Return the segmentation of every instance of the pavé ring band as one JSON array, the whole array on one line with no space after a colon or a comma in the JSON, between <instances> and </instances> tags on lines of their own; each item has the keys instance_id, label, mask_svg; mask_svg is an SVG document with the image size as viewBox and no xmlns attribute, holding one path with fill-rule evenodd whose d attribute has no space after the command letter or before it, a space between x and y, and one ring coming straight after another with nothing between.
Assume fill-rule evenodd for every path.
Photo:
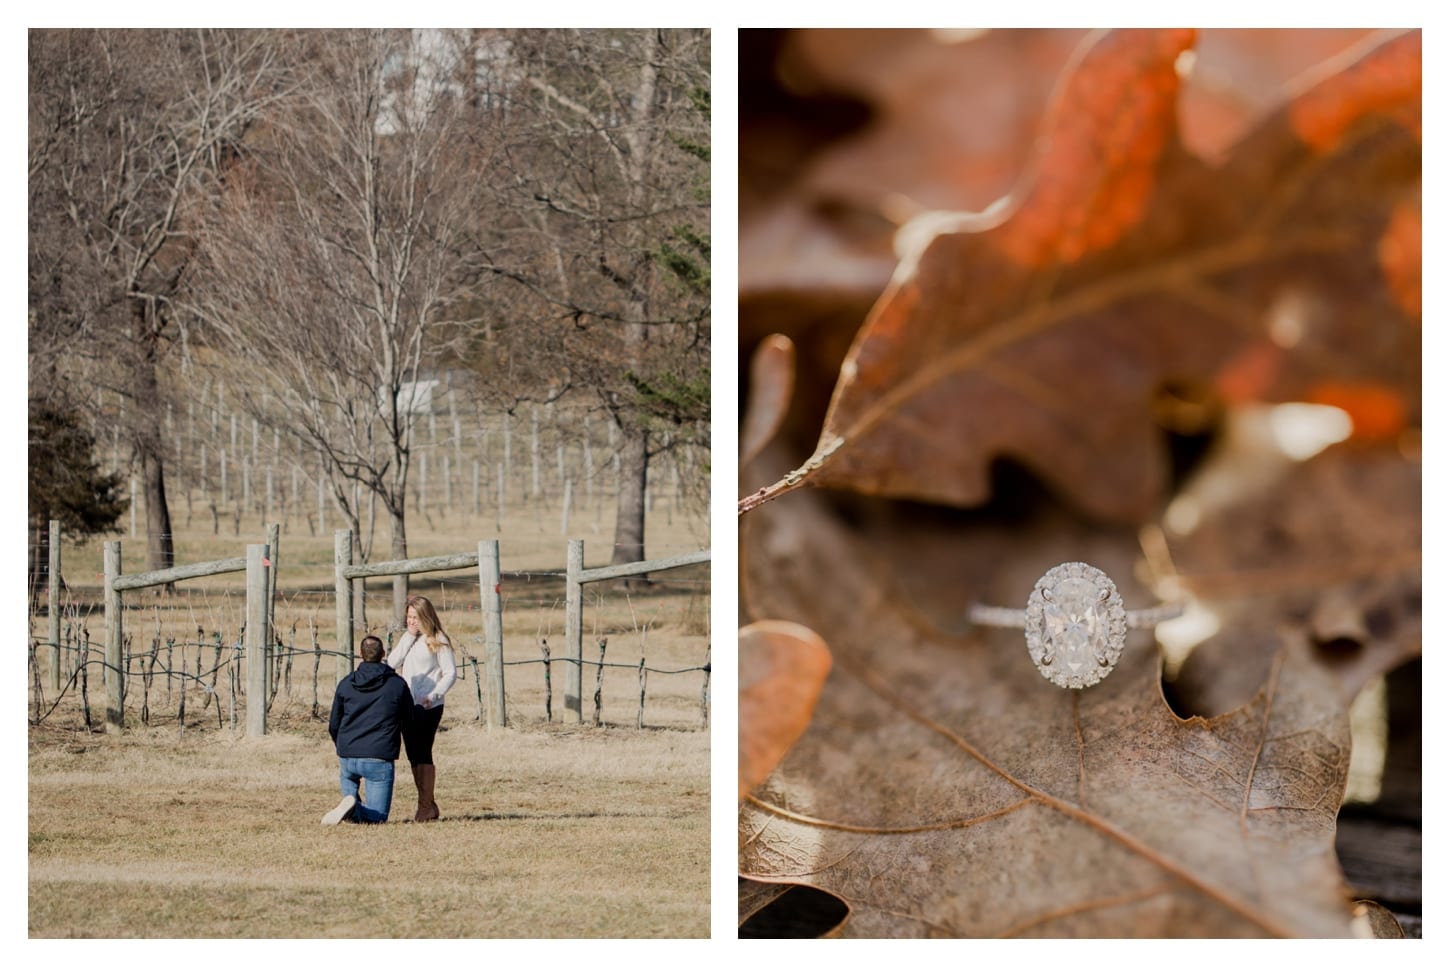
<instances>
[{"instance_id":1,"label":"pav\u00e9 ring band","mask_svg":"<svg viewBox=\"0 0 1450 967\"><path fill-rule=\"evenodd\" d=\"M1122 653L1127 629L1148 627L1182 614L1182 605L1174 604L1127 612L1112 580L1103 571L1082 562L1068 562L1052 567L1038 580L1028 599L1025 610L974 604L968 608L968 618L977 625L1024 628L1028 652L1042 676L1060 687L1079 689L1098 683L1111 672Z\"/></svg>"}]
</instances>

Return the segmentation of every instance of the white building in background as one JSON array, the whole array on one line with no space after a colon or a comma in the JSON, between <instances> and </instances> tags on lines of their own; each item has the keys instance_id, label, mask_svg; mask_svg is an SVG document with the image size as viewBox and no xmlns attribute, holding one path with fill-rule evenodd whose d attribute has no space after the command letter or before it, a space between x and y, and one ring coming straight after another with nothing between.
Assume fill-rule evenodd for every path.
<instances>
[{"instance_id":1,"label":"white building in background","mask_svg":"<svg viewBox=\"0 0 1450 967\"><path fill-rule=\"evenodd\" d=\"M415 104L427 104L429 95L444 89L457 97L476 97L482 102L476 106L487 108L492 106L493 96L511 73L507 67L511 53L510 43L505 33L495 30L422 28L410 30L410 42L407 48L391 55L383 66L382 77L384 87L376 129L379 134L392 135L401 131L408 112L399 108L400 91L388 89L390 79L409 68L415 68L411 96ZM461 79L466 73L459 66L472 59L473 89L469 91Z\"/></svg>"},{"instance_id":2,"label":"white building in background","mask_svg":"<svg viewBox=\"0 0 1450 967\"><path fill-rule=\"evenodd\" d=\"M415 416L431 412L434 404L435 389L441 384L438 379L413 381L400 384L397 400L399 413L406 416ZM386 415L390 405L387 388L379 388L379 407Z\"/></svg>"}]
</instances>

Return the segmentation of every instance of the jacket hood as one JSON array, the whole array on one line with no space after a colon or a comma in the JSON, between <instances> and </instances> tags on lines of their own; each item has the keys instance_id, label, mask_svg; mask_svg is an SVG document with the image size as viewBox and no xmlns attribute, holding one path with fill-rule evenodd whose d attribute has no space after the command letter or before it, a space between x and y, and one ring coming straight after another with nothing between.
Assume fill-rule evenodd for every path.
<instances>
[{"instance_id":1,"label":"jacket hood","mask_svg":"<svg viewBox=\"0 0 1450 967\"><path fill-rule=\"evenodd\" d=\"M363 662L353 671L351 678L353 686L358 690L364 692L370 692L381 688L388 679L396 674L394 670L384 662Z\"/></svg>"}]
</instances>

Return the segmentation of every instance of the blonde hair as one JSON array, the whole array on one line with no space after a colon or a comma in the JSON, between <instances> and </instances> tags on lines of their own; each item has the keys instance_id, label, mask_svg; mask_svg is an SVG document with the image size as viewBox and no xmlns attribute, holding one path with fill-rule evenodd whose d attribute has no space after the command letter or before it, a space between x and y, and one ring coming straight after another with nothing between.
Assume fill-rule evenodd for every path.
<instances>
[{"instance_id":1,"label":"blonde hair","mask_svg":"<svg viewBox=\"0 0 1450 967\"><path fill-rule=\"evenodd\" d=\"M406 606L416 612L423 638L430 651L436 653L440 647L451 647L434 607L428 599L420 595L412 595L407 598Z\"/></svg>"}]
</instances>

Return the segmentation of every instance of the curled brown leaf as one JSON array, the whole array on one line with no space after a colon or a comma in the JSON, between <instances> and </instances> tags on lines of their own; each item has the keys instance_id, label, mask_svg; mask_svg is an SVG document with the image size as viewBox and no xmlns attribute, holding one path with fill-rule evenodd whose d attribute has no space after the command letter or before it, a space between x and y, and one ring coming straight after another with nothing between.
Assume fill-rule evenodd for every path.
<instances>
[{"instance_id":1,"label":"curled brown leaf","mask_svg":"<svg viewBox=\"0 0 1450 967\"><path fill-rule=\"evenodd\" d=\"M765 779L807 727L831 665L830 652L821 637L808 628L783 620L759 621L739 630L739 793L741 797Z\"/></svg>"},{"instance_id":2,"label":"curled brown leaf","mask_svg":"<svg viewBox=\"0 0 1450 967\"><path fill-rule=\"evenodd\" d=\"M795 366L795 345L787 336L776 334L763 339L752 357L750 369L750 384L745 416L740 433L740 465L748 465L773 438L784 421L793 393Z\"/></svg>"}]
</instances>

